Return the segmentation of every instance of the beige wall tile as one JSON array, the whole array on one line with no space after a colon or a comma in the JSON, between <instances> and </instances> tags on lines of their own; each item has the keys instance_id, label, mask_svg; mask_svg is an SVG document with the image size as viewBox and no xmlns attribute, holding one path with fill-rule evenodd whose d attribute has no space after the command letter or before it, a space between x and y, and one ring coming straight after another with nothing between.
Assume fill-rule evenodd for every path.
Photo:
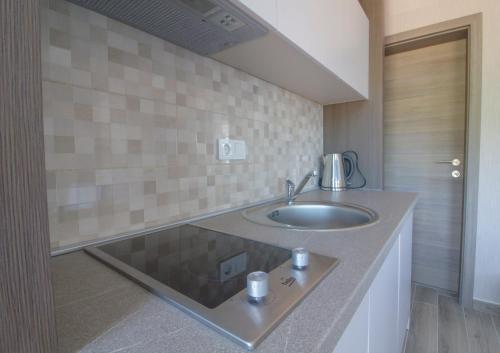
<instances>
[{"instance_id":1,"label":"beige wall tile","mask_svg":"<svg viewBox=\"0 0 500 353\"><path fill-rule=\"evenodd\" d=\"M75 138L72 136L54 136L54 152L57 153L69 153L74 154L75 152Z\"/></svg>"},{"instance_id":2,"label":"beige wall tile","mask_svg":"<svg viewBox=\"0 0 500 353\"><path fill-rule=\"evenodd\" d=\"M50 221L52 246L63 246L162 224L281 195L286 178L298 179L317 166L322 150L322 106L211 59L203 57L125 25L62 0L51 0L49 8L43 5L42 42L44 121ZM244 139L247 143L248 155L245 161L220 162L216 157L216 139L222 137Z\"/></svg>"}]
</instances>

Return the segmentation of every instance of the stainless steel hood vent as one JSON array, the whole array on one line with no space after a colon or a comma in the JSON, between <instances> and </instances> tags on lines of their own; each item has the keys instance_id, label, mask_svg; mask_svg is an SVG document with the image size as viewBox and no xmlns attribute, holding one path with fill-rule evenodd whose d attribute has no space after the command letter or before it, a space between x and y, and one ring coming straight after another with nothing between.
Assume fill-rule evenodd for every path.
<instances>
[{"instance_id":1,"label":"stainless steel hood vent","mask_svg":"<svg viewBox=\"0 0 500 353\"><path fill-rule=\"evenodd\" d=\"M71 2L99 13L161 38L202 55L209 55L244 42L266 35L267 29L241 10L226 0L75 0L68 0Z\"/></svg>"}]
</instances>

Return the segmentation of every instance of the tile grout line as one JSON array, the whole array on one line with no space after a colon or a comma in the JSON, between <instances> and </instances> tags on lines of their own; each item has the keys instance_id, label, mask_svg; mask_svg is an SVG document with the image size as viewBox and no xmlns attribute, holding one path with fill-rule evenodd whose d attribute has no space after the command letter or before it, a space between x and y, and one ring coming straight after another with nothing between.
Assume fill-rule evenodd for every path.
<instances>
[{"instance_id":1,"label":"tile grout line","mask_svg":"<svg viewBox=\"0 0 500 353\"><path fill-rule=\"evenodd\" d=\"M465 311L463 307L461 306L460 306L464 323L466 333L466 337L468 352L470 353L471 351L471 341L469 331L465 314Z\"/></svg>"},{"instance_id":2,"label":"tile grout line","mask_svg":"<svg viewBox=\"0 0 500 353\"><path fill-rule=\"evenodd\" d=\"M412 293L411 308L410 307L411 312L412 312L414 305L416 301L415 300L416 289L416 285L412 285Z\"/></svg>"},{"instance_id":3,"label":"tile grout line","mask_svg":"<svg viewBox=\"0 0 500 353\"><path fill-rule=\"evenodd\" d=\"M414 302L416 303L425 305L433 307L437 307L435 308L439 307L437 305L424 302L422 302L416 301L418 302Z\"/></svg>"},{"instance_id":4,"label":"tile grout line","mask_svg":"<svg viewBox=\"0 0 500 353\"><path fill-rule=\"evenodd\" d=\"M489 315L490 317L491 323L492 321L493 328L495 331L498 343L500 346L500 326L498 329L495 323L493 315Z\"/></svg>"},{"instance_id":5,"label":"tile grout line","mask_svg":"<svg viewBox=\"0 0 500 353\"><path fill-rule=\"evenodd\" d=\"M436 346L436 353L439 353L439 309L440 295L438 294L437 302L438 304L436 310L436 317L437 323L436 327L437 329Z\"/></svg>"},{"instance_id":6,"label":"tile grout line","mask_svg":"<svg viewBox=\"0 0 500 353\"><path fill-rule=\"evenodd\" d=\"M436 307L438 307L438 304L434 304L422 301L419 301L415 300L414 303L424 304L429 305Z\"/></svg>"},{"instance_id":7,"label":"tile grout line","mask_svg":"<svg viewBox=\"0 0 500 353\"><path fill-rule=\"evenodd\" d=\"M412 303L419 303L431 305L438 306L439 298L440 294L441 295L438 290L432 287L428 287L423 285L417 284L414 287L413 291L414 293ZM417 300L416 294L418 286L419 287L429 289L434 291L435 292L437 297L436 304L425 302L426 301Z\"/></svg>"}]
</instances>

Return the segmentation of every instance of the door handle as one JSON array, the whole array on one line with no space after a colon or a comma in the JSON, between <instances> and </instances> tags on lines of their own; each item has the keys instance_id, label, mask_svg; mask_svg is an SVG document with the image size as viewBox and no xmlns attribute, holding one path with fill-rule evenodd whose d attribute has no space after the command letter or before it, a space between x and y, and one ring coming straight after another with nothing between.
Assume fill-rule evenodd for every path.
<instances>
[{"instance_id":1,"label":"door handle","mask_svg":"<svg viewBox=\"0 0 500 353\"><path fill-rule=\"evenodd\" d=\"M454 159L449 161L438 161L435 163L442 164L450 164L456 167L457 165L458 167L461 163L461 161L457 158Z\"/></svg>"}]
</instances>

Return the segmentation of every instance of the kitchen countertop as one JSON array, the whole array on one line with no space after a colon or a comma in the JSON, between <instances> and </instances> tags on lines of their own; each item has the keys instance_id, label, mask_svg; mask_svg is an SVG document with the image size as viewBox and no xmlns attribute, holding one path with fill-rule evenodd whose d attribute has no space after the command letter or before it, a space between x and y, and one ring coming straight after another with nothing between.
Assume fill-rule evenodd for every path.
<instances>
[{"instance_id":1,"label":"kitchen countertop","mask_svg":"<svg viewBox=\"0 0 500 353\"><path fill-rule=\"evenodd\" d=\"M403 221L409 216L416 202L416 194L375 191L351 191L334 193L316 190L301 195L297 200L349 202L371 208L379 214L380 220L373 225L346 230L326 231L295 231L287 229L262 226L245 220L238 210L193 223L207 228L289 248L303 246L313 252L340 258L340 263L292 312L257 348L255 352L298 352L303 353L324 352L331 353L372 282L398 234ZM52 258L52 269L59 343L59 353L73 352L132 353L160 353L173 352L200 353L247 352L243 348L122 276L83 252L80 251Z\"/></svg>"}]
</instances>

